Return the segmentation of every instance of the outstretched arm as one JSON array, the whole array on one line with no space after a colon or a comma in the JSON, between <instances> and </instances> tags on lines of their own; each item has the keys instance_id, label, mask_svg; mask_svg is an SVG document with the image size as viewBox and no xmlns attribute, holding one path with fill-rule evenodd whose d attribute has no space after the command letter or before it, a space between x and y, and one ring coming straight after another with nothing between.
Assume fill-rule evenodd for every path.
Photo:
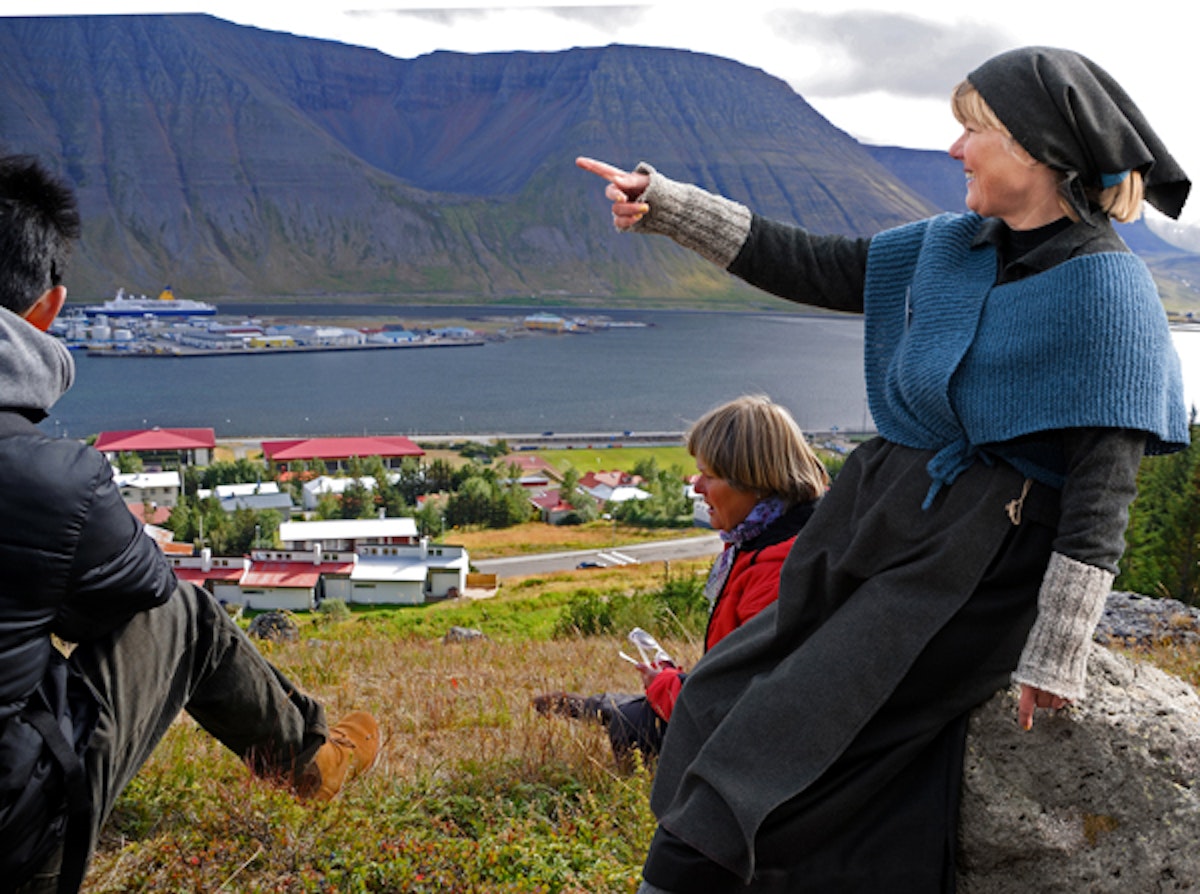
<instances>
[{"instance_id":1,"label":"outstretched arm","mask_svg":"<svg viewBox=\"0 0 1200 894\"><path fill-rule=\"evenodd\" d=\"M793 224L777 223L753 214L746 206L691 185L671 180L644 163L631 172L583 156L575 161L577 166L606 180L605 196L612 204L612 220L617 231L664 235L752 285L786 300L841 311L861 313L863 308L863 288L869 240L815 235Z\"/></svg>"}]
</instances>

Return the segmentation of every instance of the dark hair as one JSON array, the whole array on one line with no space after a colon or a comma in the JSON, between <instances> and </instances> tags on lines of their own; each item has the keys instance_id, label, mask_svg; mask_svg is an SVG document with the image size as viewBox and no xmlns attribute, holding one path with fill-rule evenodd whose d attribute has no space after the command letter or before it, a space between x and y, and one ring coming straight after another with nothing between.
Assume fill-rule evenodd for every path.
<instances>
[{"instance_id":1,"label":"dark hair","mask_svg":"<svg viewBox=\"0 0 1200 894\"><path fill-rule=\"evenodd\" d=\"M72 241L80 236L80 220L73 190L30 155L0 156L0 305L17 314L23 314L49 289L62 283Z\"/></svg>"}]
</instances>

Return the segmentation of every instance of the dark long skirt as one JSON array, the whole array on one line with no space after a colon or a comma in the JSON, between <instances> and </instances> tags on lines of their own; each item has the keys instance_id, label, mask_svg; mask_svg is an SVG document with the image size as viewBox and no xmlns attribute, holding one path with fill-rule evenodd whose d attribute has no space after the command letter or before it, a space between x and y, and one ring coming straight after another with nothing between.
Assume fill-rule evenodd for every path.
<instances>
[{"instance_id":1,"label":"dark long skirt","mask_svg":"<svg viewBox=\"0 0 1200 894\"><path fill-rule=\"evenodd\" d=\"M966 713L1007 682L1035 616L1038 588L1048 560L1057 520L1057 494L1035 485L1022 508L1021 524L1013 524L1005 508L1021 494L1023 478L1008 466L977 463L923 512L929 454L876 440L856 450L794 547L782 571L779 602L712 649L694 669L680 694L660 759L652 801L661 825L646 862L645 878L659 887L676 892L739 890L782 892L952 892L955 831Z\"/></svg>"}]
</instances>

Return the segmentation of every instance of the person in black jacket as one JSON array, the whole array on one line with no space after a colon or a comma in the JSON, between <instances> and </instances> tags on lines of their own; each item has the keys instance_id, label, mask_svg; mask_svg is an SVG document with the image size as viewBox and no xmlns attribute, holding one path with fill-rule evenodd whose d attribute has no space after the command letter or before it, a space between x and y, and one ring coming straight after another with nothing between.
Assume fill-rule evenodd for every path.
<instances>
[{"instance_id":1,"label":"person in black jacket","mask_svg":"<svg viewBox=\"0 0 1200 894\"><path fill-rule=\"evenodd\" d=\"M371 715L357 711L329 729L321 705L297 689L266 661L209 593L177 580L161 551L125 506L105 458L77 441L46 437L35 424L70 386L75 369L63 343L45 333L65 303L64 266L80 227L73 192L30 156L0 157L0 568L0 798L0 867L5 889L26 892L75 891L81 884L99 832L115 801L182 709L245 761L254 774L287 785L303 800L328 801L348 779L371 766L378 752L379 730Z\"/></svg>"}]
</instances>

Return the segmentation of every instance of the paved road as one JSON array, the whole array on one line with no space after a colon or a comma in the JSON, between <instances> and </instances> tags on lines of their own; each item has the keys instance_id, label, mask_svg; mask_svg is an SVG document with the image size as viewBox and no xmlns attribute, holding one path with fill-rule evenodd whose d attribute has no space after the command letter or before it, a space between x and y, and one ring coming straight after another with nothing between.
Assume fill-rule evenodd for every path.
<instances>
[{"instance_id":1,"label":"paved road","mask_svg":"<svg viewBox=\"0 0 1200 894\"><path fill-rule=\"evenodd\" d=\"M472 561L478 572L497 575L501 579L577 568L582 562L593 562L603 565L615 565L701 558L715 556L723 545L717 533L678 539L604 549L591 549Z\"/></svg>"}]
</instances>

